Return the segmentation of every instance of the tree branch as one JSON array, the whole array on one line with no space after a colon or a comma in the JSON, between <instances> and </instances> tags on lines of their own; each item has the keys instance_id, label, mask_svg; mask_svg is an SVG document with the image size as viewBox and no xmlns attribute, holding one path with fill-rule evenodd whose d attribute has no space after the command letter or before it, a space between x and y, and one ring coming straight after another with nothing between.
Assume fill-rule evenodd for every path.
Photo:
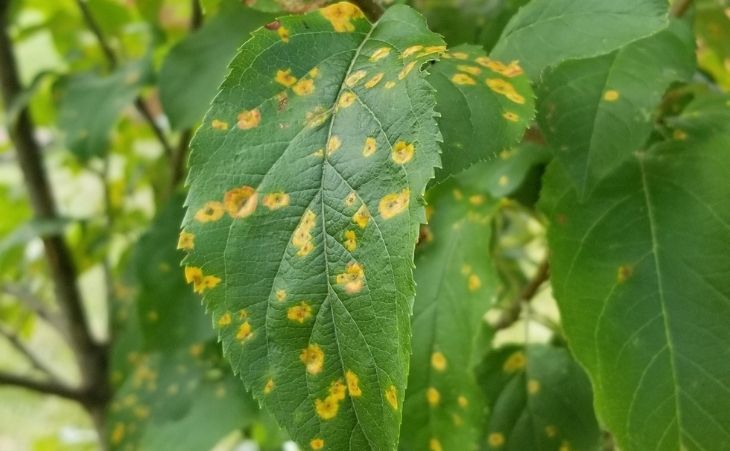
<instances>
[{"instance_id":1,"label":"tree branch","mask_svg":"<svg viewBox=\"0 0 730 451\"><path fill-rule=\"evenodd\" d=\"M693 0L677 0L673 5L670 12L672 16L679 18L683 17L684 15L689 9L693 2Z\"/></svg>"},{"instance_id":2,"label":"tree branch","mask_svg":"<svg viewBox=\"0 0 730 451\"><path fill-rule=\"evenodd\" d=\"M18 336L0 328L0 335L4 337L15 349L25 357L32 366L49 377L53 381L58 383L59 379L53 370L42 362L28 346L20 340Z\"/></svg>"},{"instance_id":3,"label":"tree branch","mask_svg":"<svg viewBox=\"0 0 730 451\"><path fill-rule=\"evenodd\" d=\"M8 373L0 372L0 386L11 386L23 388L43 394L49 394L76 401L80 403L84 404L88 395L83 391L58 383L38 381L31 379Z\"/></svg>"},{"instance_id":4,"label":"tree branch","mask_svg":"<svg viewBox=\"0 0 730 451\"><path fill-rule=\"evenodd\" d=\"M549 264L546 258L538 267L535 273L521 292L519 296L514 299L504 311L494 327L496 331L508 328L514 324L519 319L523 303L528 303L535 297L543 283L549 279Z\"/></svg>"},{"instance_id":5,"label":"tree branch","mask_svg":"<svg viewBox=\"0 0 730 451\"><path fill-rule=\"evenodd\" d=\"M380 4L375 0L353 0L353 3L357 5L363 12L369 20L374 22L380 18L383 14L384 10Z\"/></svg>"}]
</instances>

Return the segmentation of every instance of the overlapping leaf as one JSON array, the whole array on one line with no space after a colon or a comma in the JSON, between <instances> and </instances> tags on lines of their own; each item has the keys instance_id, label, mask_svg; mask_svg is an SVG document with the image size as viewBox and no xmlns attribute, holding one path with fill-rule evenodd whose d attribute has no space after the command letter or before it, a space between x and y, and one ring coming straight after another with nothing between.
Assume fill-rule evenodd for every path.
<instances>
[{"instance_id":1,"label":"overlapping leaf","mask_svg":"<svg viewBox=\"0 0 730 451\"><path fill-rule=\"evenodd\" d=\"M618 166L645 142L652 130L653 111L671 82L691 78L695 64L693 36L688 26L676 21L670 28L651 37L635 42L607 55L583 60L568 61L545 73L539 88L539 122L546 137L552 146L557 149L556 157L566 169L581 196L585 196L599 180Z\"/></svg>"},{"instance_id":2,"label":"overlapping leaf","mask_svg":"<svg viewBox=\"0 0 730 451\"><path fill-rule=\"evenodd\" d=\"M560 307L564 328L575 354L590 373L595 392L597 412L624 450L724 449L730 447L730 429L726 418L730 408L730 387L727 376L730 372L730 328L730 257L726 249L730 238L730 186L727 182L730 166L730 100L723 98L699 102L673 123L673 139L659 144L645 152L638 153L599 182L583 204L568 183L569 175L553 164L546 178L543 206L552 222L549 232L554 290Z\"/></svg>"},{"instance_id":3,"label":"overlapping leaf","mask_svg":"<svg viewBox=\"0 0 730 451\"><path fill-rule=\"evenodd\" d=\"M416 254L416 266L415 277L417 289L413 321L413 353L404 409L404 420L401 436L401 449L461 450L473 448L476 444L484 405L474 377L474 344L480 329L481 319L495 297L497 283L490 255L492 218L498 203L475 190L463 187L455 181L450 181L429 192L429 206L433 211Z\"/></svg>"},{"instance_id":4,"label":"overlapping leaf","mask_svg":"<svg viewBox=\"0 0 730 451\"><path fill-rule=\"evenodd\" d=\"M409 360L410 306L413 296L412 259L419 223L425 219L420 197L439 160L433 93L419 67L445 50L440 38L427 30L424 19L407 6L394 6L372 27L354 5L340 2L313 13L285 18L254 33L230 65L230 72L193 143L190 164L188 208L183 234L187 242L186 276L196 291L203 292L223 342L225 354L244 382L300 444L314 448L351 449L393 449L397 441Z\"/></svg>"},{"instance_id":5,"label":"overlapping leaf","mask_svg":"<svg viewBox=\"0 0 730 451\"><path fill-rule=\"evenodd\" d=\"M440 181L467 168L476 162L495 157L498 152L510 147L520 139L534 115L534 97L529 81L516 61L505 63L489 58L480 47L463 45L452 49L437 63L433 66L429 81L437 91L437 109L441 114L439 125L444 139L442 161L442 169L437 172L436 181Z\"/></svg>"},{"instance_id":6,"label":"overlapping leaf","mask_svg":"<svg viewBox=\"0 0 730 451\"><path fill-rule=\"evenodd\" d=\"M488 401L489 417L484 433L481 449L520 450L597 450L600 438L600 430L593 412L591 386L585 373L565 349L544 345L531 345L526 347L516 346L507 346L491 352L485 357L478 370L478 380Z\"/></svg>"},{"instance_id":7,"label":"overlapping leaf","mask_svg":"<svg viewBox=\"0 0 730 451\"><path fill-rule=\"evenodd\" d=\"M610 52L633 41L649 36L667 26L667 0L533 0L519 11L508 24L492 52L493 57L503 60L518 59L530 77L536 82L543 69L569 59L593 57Z\"/></svg>"}]
</instances>

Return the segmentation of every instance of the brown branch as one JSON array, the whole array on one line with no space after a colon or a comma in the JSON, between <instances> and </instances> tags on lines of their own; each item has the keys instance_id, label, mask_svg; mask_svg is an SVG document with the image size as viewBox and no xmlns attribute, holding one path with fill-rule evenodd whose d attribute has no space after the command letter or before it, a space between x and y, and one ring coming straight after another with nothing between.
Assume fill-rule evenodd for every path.
<instances>
[{"instance_id":1,"label":"brown branch","mask_svg":"<svg viewBox=\"0 0 730 451\"><path fill-rule=\"evenodd\" d=\"M549 279L549 264L546 258L538 267L535 273L521 292L519 296L514 299L504 311L494 327L497 331L508 328L514 324L519 319L523 304L528 303L535 297L543 283Z\"/></svg>"},{"instance_id":2,"label":"brown branch","mask_svg":"<svg viewBox=\"0 0 730 451\"><path fill-rule=\"evenodd\" d=\"M69 387L63 384L59 383L39 381L4 372L0 372L0 386L10 386L23 388L43 394L49 394L76 401L83 404L89 395L83 391Z\"/></svg>"},{"instance_id":3,"label":"brown branch","mask_svg":"<svg viewBox=\"0 0 730 451\"><path fill-rule=\"evenodd\" d=\"M384 11L383 7L375 0L353 0L353 3L358 6L369 20L374 22L378 20L382 15Z\"/></svg>"},{"instance_id":4,"label":"brown branch","mask_svg":"<svg viewBox=\"0 0 730 451\"><path fill-rule=\"evenodd\" d=\"M684 15L689 9L693 2L693 0L677 0L672 6L670 14L675 17L680 18L684 16Z\"/></svg>"}]
</instances>

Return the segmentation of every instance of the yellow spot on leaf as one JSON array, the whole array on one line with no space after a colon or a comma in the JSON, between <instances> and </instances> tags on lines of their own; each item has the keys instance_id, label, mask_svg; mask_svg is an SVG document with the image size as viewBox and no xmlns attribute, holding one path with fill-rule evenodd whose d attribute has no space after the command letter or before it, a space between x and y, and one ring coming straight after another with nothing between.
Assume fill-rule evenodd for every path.
<instances>
[{"instance_id":1,"label":"yellow spot on leaf","mask_svg":"<svg viewBox=\"0 0 730 451\"><path fill-rule=\"evenodd\" d=\"M350 252L356 251L357 245L357 240L355 232L351 230L347 230L349 231L345 231L343 244L346 249Z\"/></svg>"},{"instance_id":2,"label":"yellow spot on leaf","mask_svg":"<svg viewBox=\"0 0 730 451\"><path fill-rule=\"evenodd\" d=\"M509 82L502 79L496 78L490 78L485 81L488 87L497 93L503 95L513 102L519 104L525 104L525 99L521 94L517 93L513 85Z\"/></svg>"},{"instance_id":3,"label":"yellow spot on leaf","mask_svg":"<svg viewBox=\"0 0 730 451\"><path fill-rule=\"evenodd\" d=\"M545 434L550 438L554 438L557 434L557 428L553 425L549 425L545 427Z\"/></svg>"},{"instance_id":4,"label":"yellow spot on leaf","mask_svg":"<svg viewBox=\"0 0 730 451\"><path fill-rule=\"evenodd\" d=\"M372 62L375 62L381 59L387 57L390 53L392 48L388 47L382 47L378 49L371 55L369 60Z\"/></svg>"},{"instance_id":5,"label":"yellow spot on leaf","mask_svg":"<svg viewBox=\"0 0 730 451\"><path fill-rule=\"evenodd\" d=\"M223 204L219 202L215 201L211 201L206 203L203 207L196 212L195 217L196 220L203 223L220 220L219 219L223 216L224 212Z\"/></svg>"},{"instance_id":6,"label":"yellow spot on leaf","mask_svg":"<svg viewBox=\"0 0 730 451\"><path fill-rule=\"evenodd\" d=\"M230 325L232 322L232 316L230 312L225 312L224 314L220 316L217 322L217 323L219 327L224 327Z\"/></svg>"},{"instance_id":7,"label":"yellow spot on leaf","mask_svg":"<svg viewBox=\"0 0 730 451\"><path fill-rule=\"evenodd\" d=\"M283 302L287 297L287 295L286 291L282 289L278 289L275 294L276 297L279 302Z\"/></svg>"},{"instance_id":8,"label":"yellow spot on leaf","mask_svg":"<svg viewBox=\"0 0 730 451\"><path fill-rule=\"evenodd\" d=\"M441 54L445 52L446 50L446 46L428 46L421 52L419 56L424 56L435 53Z\"/></svg>"},{"instance_id":9,"label":"yellow spot on leaf","mask_svg":"<svg viewBox=\"0 0 730 451\"><path fill-rule=\"evenodd\" d=\"M264 394L267 395L272 392L275 386L273 379L269 378L264 386L263 391Z\"/></svg>"},{"instance_id":10,"label":"yellow spot on leaf","mask_svg":"<svg viewBox=\"0 0 730 451\"><path fill-rule=\"evenodd\" d=\"M330 155L336 151L341 147L342 142L339 136L335 135L330 137L327 143L326 149L327 151L327 155Z\"/></svg>"},{"instance_id":11,"label":"yellow spot on leaf","mask_svg":"<svg viewBox=\"0 0 730 451\"><path fill-rule=\"evenodd\" d=\"M622 284L632 275L633 271L631 267L626 265L622 265L618 268L617 273L617 283Z\"/></svg>"},{"instance_id":12,"label":"yellow spot on leaf","mask_svg":"<svg viewBox=\"0 0 730 451\"><path fill-rule=\"evenodd\" d=\"M309 128L314 128L320 126L325 123L329 116L329 112L322 107L318 106L311 111L310 111L305 114L305 122Z\"/></svg>"},{"instance_id":13,"label":"yellow spot on leaf","mask_svg":"<svg viewBox=\"0 0 730 451\"><path fill-rule=\"evenodd\" d=\"M125 426L122 422L117 422L113 427L110 439L112 443L116 445L120 443L124 439L125 433Z\"/></svg>"},{"instance_id":14,"label":"yellow spot on leaf","mask_svg":"<svg viewBox=\"0 0 730 451\"><path fill-rule=\"evenodd\" d=\"M488 437L488 443L491 447L495 448L500 447L505 443L505 438L503 434L502 433L494 432L496 433L491 433Z\"/></svg>"},{"instance_id":15,"label":"yellow spot on leaf","mask_svg":"<svg viewBox=\"0 0 730 451\"><path fill-rule=\"evenodd\" d=\"M466 74L460 73L456 73L452 76L451 80L454 84L461 85L476 85L476 81L470 76Z\"/></svg>"},{"instance_id":16,"label":"yellow spot on leaf","mask_svg":"<svg viewBox=\"0 0 730 451\"><path fill-rule=\"evenodd\" d=\"M282 26L280 26L277 31L277 33L281 39L285 43L289 42L289 31L286 27Z\"/></svg>"},{"instance_id":17,"label":"yellow spot on leaf","mask_svg":"<svg viewBox=\"0 0 730 451\"><path fill-rule=\"evenodd\" d=\"M198 343L191 346L190 345L189 351L191 356L195 358L199 357L203 352L204 351L204 347L202 344Z\"/></svg>"},{"instance_id":18,"label":"yellow spot on leaf","mask_svg":"<svg viewBox=\"0 0 730 451\"><path fill-rule=\"evenodd\" d=\"M336 278L336 283L343 286L347 294L354 294L359 292L362 290L364 282L364 271L361 265L355 261L347 264L344 272L337 275Z\"/></svg>"},{"instance_id":19,"label":"yellow spot on leaf","mask_svg":"<svg viewBox=\"0 0 730 451\"><path fill-rule=\"evenodd\" d=\"M453 52L451 55L455 58L457 59L464 60L468 59L468 54L464 52Z\"/></svg>"},{"instance_id":20,"label":"yellow spot on leaf","mask_svg":"<svg viewBox=\"0 0 730 451\"><path fill-rule=\"evenodd\" d=\"M294 85L292 89L294 93L300 96L310 95L315 90L314 81L308 78L306 79L301 79Z\"/></svg>"},{"instance_id":21,"label":"yellow spot on leaf","mask_svg":"<svg viewBox=\"0 0 730 451\"><path fill-rule=\"evenodd\" d=\"M276 210L288 206L290 201L290 197L288 194L281 192L267 194L263 198L263 205L271 210Z\"/></svg>"},{"instance_id":22,"label":"yellow spot on leaf","mask_svg":"<svg viewBox=\"0 0 730 451\"><path fill-rule=\"evenodd\" d=\"M240 129L245 130L257 127L260 123L261 119L260 111L256 108L255 109L242 111L238 116L238 120L237 125Z\"/></svg>"},{"instance_id":23,"label":"yellow spot on leaf","mask_svg":"<svg viewBox=\"0 0 730 451\"><path fill-rule=\"evenodd\" d=\"M254 188L247 186L244 186L235 188L225 193L224 199L224 203L226 210L231 217L236 218L244 218L250 216L255 210L257 206L257 200L258 196Z\"/></svg>"},{"instance_id":24,"label":"yellow spot on leaf","mask_svg":"<svg viewBox=\"0 0 730 451\"><path fill-rule=\"evenodd\" d=\"M398 410L398 400L396 387L394 385L390 385L385 391L384 395L386 400L393 410Z\"/></svg>"},{"instance_id":25,"label":"yellow spot on leaf","mask_svg":"<svg viewBox=\"0 0 730 451\"><path fill-rule=\"evenodd\" d=\"M359 377L355 373L350 370L348 370L345 375L347 386L351 397L360 397L362 394L361 388L359 386Z\"/></svg>"},{"instance_id":26,"label":"yellow spot on leaf","mask_svg":"<svg viewBox=\"0 0 730 451\"><path fill-rule=\"evenodd\" d=\"M370 218L370 214L366 206L362 204L353 216L353 222L356 224L362 229L366 227L368 223Z\"/></svg>"},{"instance_id":27,"label":"yellow spot on leaf","mask_svg":"<svg viewBox=\"0 0 730 451\"><path fill-rule=\"evenodd\" d=\"M290 87L297 82L297 78L291 74L291 69L280 69L276 71L275 81L278 83L286 87Z\"/></svg>"},{"instance_id":28,"label":"yellow spot on leaf","mask_svg":"<svg viewBox=\"0 0 730 451\"><path fill-rule=\"evenodd\" d=\"M345 205L349 207L353 206L355 203L357 199L357 195L353 190L345 199Z\"/></svg>"},{"instance_id":29,"label":"yellow spot on leaf","mask_svg":"<svg viewBox=\"0 0 730 451\"><path fill-rule=\"evenodd\" d=\"M512 112L506 112L501 116L507 120L513 122L518 122L520 118L519 117L518 115Z\"/></svg>"},{"instance_id":30,"label":"yellow spot on leaf","mask_svg":"<svg viewBox=\"0 0 730 451\"><path fill-rule=\"evenodd\" d=\"M177 245L177 249L189 250L194 248L194 238L195 238L194 234L188 232L182 231L179 236Z\"/></svg>"},{"instance_id":31,"label":"yellow spot on leaf","mask_svg":"<svg viewBox=\"0 0 730 451\"><path fill-rule=\"evenodd\" d=\"M445 370L447 366L447 360L442 352L434 352L431 356L431 366L436 370L441 372Z\"/></svg>"},{"instance_id":32,"label":"yellow spot on leaf","mask_svg":"<svg viewBox=\"0 0 730 451\"><path fill-rule=\"evenodd\" d=\"M310 305L303 301L297 305L289 308L287 312L287 318L292 321L298 322L302 324L308 319L312 316L312 309Z\"/></svg>"},{"instance_id":33,"label":"yellow spot on leaf","mask_svg":"<svg viewBox=\"0 0 730 451\"><path fill-rule=\"evenodd\" d=\"M465 408L468 406L469 402L467 398L465 396L461 395L457 398L457 401L460 407Z\"/></svg>"},{"instance_id":34,"label":"yellow spot on leaf","mask_svg":"<svg viewBox=\"0 0 730 451\"><path fill-rule=\"evenodd\" d=\"M614 90L609 90L604 93L603 99L608 102L612 102L616 101L620 98L620 94L618 91Z\"/></svg>"},{"instance_id":35,"label":"yellow spot on leaf","mask_svg":"<svg viewBox=\"0 0 730 451\"><path fill-rule=\"evenodd\" d=\"M530 379L527 384L527 389L529 394L533 395L537 394L540 390L540 383L539 381L534 379Z\"/></svg>"},{"instance_id":36,"label":"yellow spot on leaf","mask_svg":"<svg viewBox=\"0 0 730 451\"><path fill-rule=\"evenodd\" d=\"M248 317L248 312L244 309L242 309L238 311L237 315L239 320L242 321L246 320Z\"/></svg>"},{"instance_id":37,"label":"yellow spot on leaf","mask_svg":"<svg viewBox=\"0 0 730 451\"><path fill-rule=\"evenodd\" d=\"M381 72L374 76L364 84L364 87L368 89L372 88L378 84L382 79L385 73Z\"/></svg>"},{"instance_id":38,"label":"yellow spot on leaf","mask_svg":"<svg viewBox=\"0 0 730 451\"><path fill-rule=\"evenodd\" d=\"M352 32L355 28L351 21L355 19L359 19L364 17L364 15L360 9L351 3L345 2L339 2L320 9L320 13L331 23L336 32Z\"/></svg>"},{"instance_id":39,"label":"yellow spot on leaf","mask_svg":"<svg viewBox=\"0 0 730 451\"><path fill-rule=\"evenodd\" d=\"M485 197L482 195L473 195L469 197L469 203L476 206L482 205L485 201Z\"/></svg>"},{"instance_id":40,"label":"yellow spot on leaf","mask_svg":"<svg viewBox=\"0 0 730 451\"><path fill-rule=\"evenodd\" d=\"M379 213L383 219L390 219L406 211L408 207L410 199L410 189L405 189L399 193L393 193L385 195L379 202Z\"/></svg>"},{"instance_id":41,"label":"yellow spot on leaf","mask_svg":"<svg viewBox=\"0 0 730 451\"><path fill-rule=\"evenodd\" d=\"M412 71L416 64L416 61L413 61L409 63L399 72L398 79L402 80Z\"/></svg>"},{"instance_id":42,"label":"yellow spot on leaf","mask_svg":"<svg viewBox=\"0 0 730 451\"><path fill-rule=\"evenodd\" d=\"M305 364L307 372L314 375L320 373L322 369L324 361L324 354L319 345L315 344L307 345L309 346L300 352L300 360Z\"/></svg>"},{"instance_id":43,"label":"yellow spot on leaf","mask_svg":"<svg viewBox=\"0 0 730 451\"><path fill-rule=\"evenodd\" d=\"M357 70L347 77L345 81L346 86L350 87L351 88L353 87L363 79L367 74L368 73L364 70Z\"/></svg>"},{"instance_id":44,"label":"yellow spot on leaf","mask_svg":"<svg viewBox=\"0 0 730 451\"><path fill-rule=\"evenodd\" d=\"M311 232L315 225L316 215L313 211L307 210L303 216L302 219L297 227L294 231L292 239L292 244L298 249L297 256L306 256L314 249Z\"/></svg>"},{"instance_id":45,"label":"yellow spot on leaf","mask_svg":"<svg viewBox=\"0 0 730 451\"><path fill-rule=\"evenodd\" d=\"M505 175L502 175L498 180L499 187L500 186L504 187L507 186L509 183L509 177Z\"/></svg>"},{"instance_id":46,"label":"yellow spot on leaf","mask_svg":"<svg viewBox=\"0 0 730 451\"><path fill-rule=\"evenodd\" d=\"M481 281L479 277L475 274L471 274L468 278L468 287L469 291L474 292L481 288Z\"/></svg>"},{"instance_id":47,"label":"yellow spot on leaf","mask_svg":"<svg viewBox=\"0 0 730 451\"><path fill-rule=\"evenodd\" d=\"M252 327L248 321L246 321L240 325L236 333L235 338L239 341L243 342L251 338L253 335Z\"/></svg>"},{"instance_id":48,"label":"yellow spot on leaf","mask_svg":"<svg viewBox=\"0 0 730 451\"><path fill-rule=\"evenodd\" d=\"M493 60L487 57L477 57L475 60L478 64L502 75L507 77L512 78L522 74L524 72L517 61L513 61L507 65L501 62Z\"/></svg>"},{"instance_id":49,"label":"yellow spot on leaf","mask_svg":"<svg viewBox=\"0 0 730 451\"><path fill-rule=\"evenodd\" d=\"M350 106L354 103L357 98L356 94L351 91L344 91L340 96L338 103L338 108L346 108Z\"/></svg>"},{"instance_id":50,"label":"yellow spot on leaf","mask_svg":"<svg viewBox=\"0 0 730 451\"><path fill-rule=\"evenodd\" d=\"M439 440L435 438L431 438L429 442L429 450L432 451L442 451L443 449L441 444Z\"/></svg>"},{"instance_id":51,"label":"yellow spot on leaf","mask_svg":"<svg viewBox=\"0 0 730 451\"><path fill-rule=\"evenodd\" d=\"M563 440L559 448L559 451L571 451L572 449L572 448L569 441L565 440Z\"/></svg>"},{"instance_id":52,"label":"yellow spot on leaf","mask_svg":"<svg viewBox=\"0 0 730 451\"><path fill-rule=\"evenodd\" d=\"M673 132L673 138L678 141L682 141L686 140L688 136L686 132L682 130L678 129Z\"/></svg>"},{"instance_id":53,"label":"yellow spot on leaf","mask_svg":"<svg viewBox=\"0 0 730 451\"><path fill-rule=\"evenodd\" d=\"M393 81L389 81L384 84L385 89L392 89L397 84Z\"/></svg>"},{"instance_id":54,"label":"yellow spot on leaf","mask_svg":"<svg viewBox=\"0 0 730 451\"><path fill-rule=\"evenodd\" d=\"M376 139L372 137L368 137L365 141L362 152L365 157L369 157L375 153L377 149L377 143Z\"/></svg>"},{"instance_id":55,"label":"yellow spot on leaf","mask_svg":"<svg viewBox=\"0 0 730 451\"><path fill-rule=\"evenodd\" d=\"M210 275L205 276L200 268L197 267L185 266L185 279L188 284L192 283L193 285L194 292L199 293L203 293L207 289L214 288L222 280L218 277Z\"/></svg>"},{"instance_id":56,"label":"yellow spot on leaf","mask_svg":"<svg viewBox=\"0 0 730 451\"><path fill-rule=\"evenodd\" d=\"M473 75L479 75L482 71L479 67L470 65L457 65L457 69L462 72L464 72Z\"/></svg>"},{"instance_id":57,"label":"yellow spot on leaf","mask_svg":"<svg viewBox=\"0 0 730 451\"><path fill-rule=\"evenodd\" d=\"M435 388L433 387L429 387L426 392L426 397L427 401L430 406L434 407L438 405L440 401L440 395L439 391Z\"/></svg>"},{"instance_id":58,"label":"yellow spot on leaf","mask_svg":"<svg viewBox=\"0 0 730 451\"><path fill-rule=\"evenodd\" d=\"M322 450L325 444L324 440L320 438L315 438L310 441L310 446L312 450Z\"/></svg>"},{"instance_id":59,"label":"yellow spot on leaf","mask_svg":"<svg viewBox=\"0 0 730 451\"><path fill-rule=\"evenodd\" d=\"M319 399L315 400L315 409L318 416L324 420L329 420L333 418L337 415L339 407L338 399L337 399L331 395L322 400Z\"/></svg>"},{"instance_id":60,"label":"yellow spot on leaf","mask_svg":"<svg viewBox=\"0 0 730 451\"><path fill-rule=\"evenodd\" d=\"M402 56L404 58L411 56L420 51L424 48L423 45L415 45L407 48L403 51Z\"/></svg>"},{"instance_id":61,"label":"yellow spot on leaf","mask_svg":"<svg viewBox=\"0 0 730 451\"><path fill-rule=\"evenodd\" d=\"M227 122L216 119L212 119L211 125L214 129L219 130L228 130L229 126Z\"/></svg>"},{"instance_id":62,"label":"yellow spot on leaf","mask_svg":"<svg viewBox=\"0 0 730 451\"><path fill-rule=\"evenodd\" d=\"M401 140L399 140L393 147L391 157L394 162L398 164L405 164L413 158L415 152L414 145Z\"/></svg>"},{"instance_id":63,"label":"yellow spot on leaf","mask_svg":"<svg viewBox=\"0 0 730 451\"><path fill-rule=\"evenodd\" d=\"M522 351L517 351L512 354L509 357L503 364L503 371L507 373L513 373L517 371L522 370L525 366L527 361L525 356Z\"/></svg>"}]
</instances>

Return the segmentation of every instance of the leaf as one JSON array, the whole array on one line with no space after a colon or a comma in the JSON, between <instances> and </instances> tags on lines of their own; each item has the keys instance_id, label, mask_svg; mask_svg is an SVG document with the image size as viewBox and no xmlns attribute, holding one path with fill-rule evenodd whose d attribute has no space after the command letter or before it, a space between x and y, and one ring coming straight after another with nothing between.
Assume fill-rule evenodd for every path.
<instances>
[{"instance_id":1,"label":"leaf","mask_svg":"<svg viewBox=\"0 0 730 451\"><path fill-rule=\"evenodd\" d=\"M454 181L450 181L429 192L430 206L434 211L417 250L415 276L417 291L413 320L413 353L404 410L401 444L402 449L471 449L476 445L483 407L483 403L473 374L475 341L479 334L482 315L488 310L496 295L497 281L491 259L492 219L499 203L487 199L477 191L461 185Z\"/></svg>"},{"instance_id":2,"label":"leaf","mask_svg":"<svg viewBox=\"0 0 730 451\"><path fill-rule=\"evenodd\" d=\"M483 180L484 187L493 197L505 197L516 193L526 180L530 179L531 174L539 167L543 166L552 159L552 153L546 147L526 141L499 153L499 158L480 169L478 173L468 176L479 177Z\"/></svg>"},{"instance_id":3,"label":"leaf","mask_svg":"<svg viewBox=\"0 0 730 451\"><path fill-rule=\"evenodd\" d=\"M488 353L478 368L478 379L488 401L490 414L486 427L482 449L527 450L597 450L600 438L600 430L593 413L591 386L585 373L564 348L538 344L526 346L506 346Z\"/></svg>"},{"instance_id":4,"label":"leaf","mask_svg":"<svg viewBox=\"0 0 730 451\"><path fill-rule=\"evenodd\" d=\"M672 82L690 79L695 69L694 38L688 25L675 21L669 29L646 39L635 42L611 54L584 60L569 61L545 73L538 89L539 107L539 123L549 143L557 149L556 158L566 168L581 196L587 195L597 182L631 156L633 152L645 143L652 130L653 124L652 112Z\"/></svg>"},{"instance_id":5,"label":"leaf","mask_svg":"<svg viewBox=\"0 0 730 451\"><path fill-rule=\"evenodd\" d=\"M492 52L494 58L505 61L518 60L532 80L537 81L543 69L569 59L593 57L613 51L636 40L652 35L667 26L667 0L533 0L519 11L507 25Z\"/></svg>"},{"instance_id":6,"label":"leaf","mask_svg":"<svg viewBox=\"0 0 730 451\"><path fill-rule=\"evenodd\" d=\"M730 446L730 431L726 422L730 406L730 389L726 380L730 370L730 329L726 326L730 317L730 258L726 250L730 235L730 185L726 182L730 167L730 98L716 99L708 113L692 105L674 124L683 133L636 155L603 179L582 204L567 183L568 174L552 164L545 179L543 206L552 222L549 230L553 287L560 307L564 329L577 359L588 369L595 391L597 413L624 450L667 449L722 449ZM724 121L718 121L718 103L725 102Z\"/></svg>"},{"instance_id":7,"label":"leaf","mask_svg":"<svg viewBox=\"0 0 730 451\"><path fill-rule=\"evenodd\" d=\"M107 77L90 72L72 75L60 81L58 87L60 93L58 127L65 132L65 144L79 159L84 160L104 155L108 150L110 130L115 125L122 110L132 103L146 78L145 63L141 62L122 67Z\"/></svg>"},{"instance_id":8,"label":"leaf","mask_svg":"<svg viewBox=\"0 0 730 451\"><path fill-rule=\"evenodd\" d=\"M244 7L240 2L227 1L222 3L222 10L194 33L185 38L170 50L160 70L159 85L161 102L173 129L182 129L193 126L201 120L224 77L227 65L234 55L236 50L255 28L274 19L273 16Z\"/></svg>"},{"instance_id":9,"label":"leaf","mask_svg":"<svg viewBox=\"0 0 730 451\"><path fill-rule=\"evenodd\" d=\"M444 169L437 171L436 183L449 176L460 172L477 162L492 158L500 151L513 145L520 139L534 115L534 97L529 81L518 64L506 64L490 59L480 47L464 45L452 49L444 55L444 59L434 65L428 81L436 88L437 109L441 115L439 125L444 137L442 164Z\"/></svg>"},{"instance_id":10,"label":"leaf","mask_svg":"<svg viewBox=\"0 0 730 451\"><path fill-rule=\"evenodd\" d=\"M188 210L183 226L194 242L185 261L187 276L196 291L202 292L219 330L225 354L246 384L300 445L338 449L393 449L397 441L409 360L410 306L413 298L412 259L420 222L426 219L420 198L439 161L433 91L419 67L445 49L440 37L428 31L423 18L407 6L390 7L373 28L353 4L338 3L310 14L280 18L277 26L257 30L232 62L229 74L193 142L190 162Z\"/></svg>"}]
</instances>

